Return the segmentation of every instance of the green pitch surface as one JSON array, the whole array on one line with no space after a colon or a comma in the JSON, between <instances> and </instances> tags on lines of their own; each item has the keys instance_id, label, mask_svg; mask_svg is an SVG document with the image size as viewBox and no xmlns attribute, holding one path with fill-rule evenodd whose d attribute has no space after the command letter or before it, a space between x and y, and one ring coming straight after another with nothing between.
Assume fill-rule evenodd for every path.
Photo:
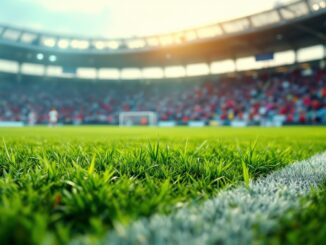
<instances>
[{"instance_id":1,"label":"green pitch surface","mask_svg":"<svg viewBox=\"0 0 326 245\"><path fill-rule=\"evenodd\" d=\"M127 224L142 217L147 217L155 213L171 213L182 207L202 202L217 195L220 190L233 187L265 175L297 160L305 159L315 154L326 150L326 127L256 128L243 128L237 129L225 128L132 128L96 127L69 127L57 128L37 127L33 128L0 129L0 243L40 244L47 242L51 244L66 243L78 236L88 236L95 240L102 237L118 223Z\"/></svg>"}]
</instances>

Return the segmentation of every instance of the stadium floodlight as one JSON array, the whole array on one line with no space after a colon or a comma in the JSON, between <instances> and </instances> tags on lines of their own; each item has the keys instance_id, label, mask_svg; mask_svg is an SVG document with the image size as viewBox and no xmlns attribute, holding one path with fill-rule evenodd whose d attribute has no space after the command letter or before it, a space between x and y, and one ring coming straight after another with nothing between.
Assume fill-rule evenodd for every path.
<instances>
[{"instance_id":1,"label":"stadium floodlight","mask_svg":"<svg viewBox=\"0 0 326 245\"><path fill-rule=\"evenodd\" d=\"M207 64L203 63L199 64L193 64L187 65L186 69L187 75L188 76L195 76L208 75L210 72L210 70Z\"/></svg>"},{"instance_id":2,"label":"stadium floodlight","mask_svg":"<svg viewBox=\"0 0 326 245\"><path fill-rule=\"evenodd\" d=\"M62 75L63 71L62 72L62 67L58 66L47 66L46 71L46 75L50 77L60 77Z\"/></svg>"},{"instance_id":3,"label":"stadium floodlight","mask_svg":"<svg viewBox=\"0 0 326 245\"><path fill-rule=\"evenodd\" d=\"M76 72L77 77L83 79L96 79L97 75L97 72L95 68L85 67L79 67Z\"/></svg>"},{"instance_id":4,"label":"stadium floodlight","mask_svg":"<svg viewBox=\"0 0 326 245\"><path fill-rule=\"evenodd\" d=\"M324 58L324 46L322 45L315 45L317 46L312 46L299 49L297 52L297 61L301 63L302 62L304 62L316 60L320 60Z\"/></svg>"},{"instance_id":5,"label":"stadium floodlight","mask_svg":"<svg viewBox=\"0 0 326 245\"><path fill-rule=\"evenodd\" d=\"M132 79L130 80L136 79L140 79L142 78L142 74L140 70L141 69L135 68L126 68L121 70L121 74L120 75L122 79Z\"/></svg>"},{"instance_id":6,"label":"stadium floodlight","mask_svg":"<svg viewBox=\"0 0 326 245\"><path fill-rule=\"evenodd\" d=\"M60 39L58 43L58 47L62 49L65 49L69 47L69 40L65 39Z\"/></svg>"},{"instance_id":7,"label":"stadium floodlight","mask_svg":"<svg viewBox=\"0 0 326 245\"><path fill-rule=\"evenodd\" d=\"M37 60L41 60L40 61L44 59L44 54L42 53L38 53L36 56Z\"/></svg>"},{"instance_id":8,"label":"stadium floodlight","mask_svg":"<svg viewBox=\"0 0 326 245\"><path fill-rule=\"evenodd\" d=\"M41 44L47 47L53 48L54 46L55 48L56 43L56 39L54 38L46 37L42 37L41 40Z\"/></svg>"},{"instance_id":9,"label":"stadium floodlight","mask_svg":"<svg viewBox=\"0 0 326 245\"><path fill-rule=\"evenodd\" d=\"M313 10L316 11L317 11L326 7L326 3L325 0L311 0L310 2L310 6L311 5Z\"/></svg>"},{"instance_id":10,"label":"stadium floodlight","mask_svg":"<svg viewBox=\"0 0 326 245\"><path fill-rule=\"evenodd\" d=\"M21 72L24 74L29 75L36 75L41 76L45 74L45 67L44 65L28 63L23 63L21 68Z\"/></svg>"},{"instance_id":11,"label":"stadium floodlight","mask_svg":"<svg viewBox=\"0 0 326 245\"><path fill-rule=\"evenodd\" d=\"M26 43L31 43L37 39L37 35L32 33L24 33L21 37L20 41Z\"/></svg>"},{"instance_id":12,"label":"stadium floodlight","mask_svg":"<svg viewBox=\"0 0 326 245\"><path fill-rule=\"evenodd\" d=\"M19 66L18 62L8 60L4 60L0 59L0 70L1 72L12 73L18 73L19 71Z\"/></svg>"},{"instance_id":13,"label":"stadium floodlight","mask_svg":"<svg viewBox=\"0 0 326 245\"><path fill-rule=\"evenodd\" d=\"M151 67L147 68L144 68L143 71L143 78L148 79L160 79L164 77L164 73L162 68L158 67Z\"/></svg>"},{"instance_id":14,"label":"stadium floodlight","mask_svg":"<svg viewBox=\"0 0 326 245\"><path fill-rule=\"evenodd\" d=\"M57 59L58 58L54 55L50 55L49 58L50 63L51 62L55 62Z\"/></svg>"},{"instance_id":15,"label":"stadium floodlight","mask_svg":"<svg viewBox=\"0 0 326 245\"><path fill-rule=\"evenodd\" d=\"M107 68L101 68L100 70L99 68L98 74L98 78L101 79L105 80L110 79L111 79L115 80L120 79L120 73L119 69Z\"/></svg>"},{"instance_id":16,"label":"stadium floodlight","mask_svg":"<svg viewBox=\"0 0 326 245\"><path fill-rule=\"evenodd\" d=\"M113 41L108 41L107 43L107 47L114 50L119 48L120 46L120 42L119 41L111 40Z\"/></svg>"},{"instance_id":17,"label":"stadium floodlight","mask_svg":"<svg viewBox=\"0 0 326 245\"><path fill-rule=\"evenodd\" d=\"M157 125L157 113L149 111L141 111L137 112L121 112L119 115L119 126L153 126Z\"/></svg>"},{"instance_id":18,"label":"stadium floodlight","mask_svg":"<svg viewBox=\"0 0 326 245\"><path fill-rule=\"evenodd\" d=\"M71 41L71 47L75 49L85 49L89 48L89 42L86 40L79 40L75 39Z\"/></svg>"},{"instance_id":19,"label":"stadium floodlight","mask_svg":"<svg viewBox=\"0 0 326 245\"><path fill-rule=\"evenodd\" d=\"M277 52L274 55L274 61L273 59L274 66L287 65L294 64L296 59L296 55L295 51L291 50L285 50L287 51Z\"/></svg>"},{"instance_id":20,"label":"stadium floodlight","mask_svg":"<svg viewBox=\"0 0 326 245\"><path fill-rule=\"evenodd\" d=\"M184 77L186 76L186 72L184 67L182 66L173 66L171 67L166 67L165 70L165 77L169 78L173 78Z\"/></svg>"},{"instance_id":21,"label":"stadium floodlight","mask_svg":"<svg viewBox=\"0 0 326 245\"><path fill-rule=\"evenodd\" d=\"M221 74L230 72L234 72L235 70L235 64L233 60L231 59L227 60L223 60L211 63L210 70L211 74Z\"/></svg>"},{"instance_id":22,"label":"stadium floodlight","mask_svg":"<svg viewBox=\"0 0 326 245\"><path fill-rule=\"evenodd\" d=\"M97 41L93 42L93 44L94 45L96 49L101 50L105 49L106 47L106 45L104 41Z\"/></svg>"},{"instance_id":23,"label":"stadium floodlight","mask_svg":"<svg viewBox=\"0 0 326 245\"><path fill-rule=\"evenodd\" d=\"M264 63L258 62L256 61L255 57L251 56L250 57L238 58L236 61L236 69L239 71L255 70L264 68Z\"/></svg>"},{"instance_id":24,"label":"stadium floodlight","mask_svg":"<svg viewBox=\"0 0 326 245\"><path fill-rule=\"evenodd\" d=\"M142 39L133 39L135 40L131 40L127 41L127 44L128 48L133 49L141 48L145 47L146 44L144 40Z\"/></svg>"},{"instance_id":25,"label":"stadium floodlight","mask_svg":"<svg viewBox=\"0 0 326 245\"><path fill-rule=\"evenodd\" d=\"M319 9L319 5L316 3L312 5L312 9L315 11L318 11Z\"/></svg>"}]
</instances>

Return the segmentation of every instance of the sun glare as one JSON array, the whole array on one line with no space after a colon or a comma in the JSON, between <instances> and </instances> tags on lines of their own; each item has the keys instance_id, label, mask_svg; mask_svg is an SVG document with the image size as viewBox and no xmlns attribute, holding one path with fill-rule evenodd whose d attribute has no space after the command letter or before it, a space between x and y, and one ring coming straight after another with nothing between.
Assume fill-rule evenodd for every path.
<instances>
[{"instance_id":1,"label":"sun glare","mask_svg":"<svg viewBox=\"0 0 326 245\"><path fill-rule=\"evenodd\" d=\"M294 0L285 0L281 1L271 0L231 0L227 1L221 0L205 0L201 1L191 0L113 0L110 1L102 0L11 0L2 0L0 11L0 23L9 21L12 22L12 16L5 14L17 9L10 9L10 6L16 6L12 4L16 1L18 6L24 9L20 17L16 22L17 25L30 28L37 26L42 29L59 33L73 33L90 36L112 37L110 38L140 36L167 33L218 22L224 20L233 19L242 16L248 15L272 8L277 4L285 4ZM203 29L200 35L207 36L214 36L219 34L220 30ZM164 43L172 41L165 39L159 41ZM7 2L11 4L5 4Z\"/></svg>"}]
</instances>

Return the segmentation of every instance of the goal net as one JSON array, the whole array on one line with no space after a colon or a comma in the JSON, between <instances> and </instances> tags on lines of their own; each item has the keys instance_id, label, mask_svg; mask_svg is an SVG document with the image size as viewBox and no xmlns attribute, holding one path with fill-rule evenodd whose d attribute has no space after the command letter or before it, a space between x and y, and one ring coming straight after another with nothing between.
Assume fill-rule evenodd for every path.
<instances>
[{"instance_id":1,"label":"goal net","mask_svg":"<svg viewBox=\"0 0 326 245\"><path fill-rule=\"evenodd\" d=\"M153 126L157 124L157 114L154 112L146 111L142 111L144 112L121 112L119 115L119 125L122 126Z\"/></svg>"}]
</instances>

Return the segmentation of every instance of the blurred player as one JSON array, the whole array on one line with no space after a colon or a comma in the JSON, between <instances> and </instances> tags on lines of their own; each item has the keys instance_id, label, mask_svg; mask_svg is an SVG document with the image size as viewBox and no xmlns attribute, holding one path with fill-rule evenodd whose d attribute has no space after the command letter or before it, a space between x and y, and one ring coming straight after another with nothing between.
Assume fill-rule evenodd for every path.
<instances>
[{"instance_id":1,"label":"blurred player","mask_svg":"<svg viewBox=\"0 0 326 245\"><path fill-rule=\"evenodd\" d=\"M57 126L58 118L58 113L56 109L54 108L52 108L49 113L49 126Z\"/></svg>"},{"instance_id":2,"label":"blurred player","mask_svg":"<svg viewBox=\"0 0 326 245\"><path fill-rule=\"evenodd\" d=\"M30 111L28 115L28 124L29 126L33 126L35 125L37 120L37 116L35 112L34 111Z\"/></svg>"}]
</instances>

